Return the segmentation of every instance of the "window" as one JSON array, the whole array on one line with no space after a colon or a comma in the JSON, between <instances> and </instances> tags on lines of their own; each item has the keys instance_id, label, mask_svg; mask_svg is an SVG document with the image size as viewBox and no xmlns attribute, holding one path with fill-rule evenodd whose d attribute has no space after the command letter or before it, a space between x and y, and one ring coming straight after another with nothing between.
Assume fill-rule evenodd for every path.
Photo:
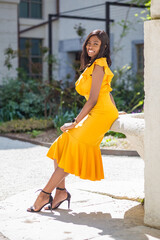
<instances>
[{"instance_id":1,"label":"window","mask_svg":"<svg viewBox=\"0 0 160 240\"><path fill-rule=\"evenodd\" d=\"M21 0L19 6L19 17L26 18L32 18L41 19L42 17L42 0Z\"/></svg>"},{"instance_id":2,"label":"window","mask_svg":"<svg viewBox=\"0 0 160 240\"><path fill-rule=\"evenodd\" d=\"M36 78L42 78L42 55L41 51L42 43L42 39L34 39L24 38L20 38L20 50L19 67L21 68L26 72L29 77Z\"/></svg>"},{"instance_id":3,"label":"window","mask_svg":"<svg viewBox=\"0 0 160 240\"><path fill-rule=\"evenodd\" d=\"M137 62L137 74L143 74L144 70L144 56L143 52L144 50L144 44L136 44L136 48Z\"/></svg>"},{"instance_id":4,"label":"window","mask_svg":"<svg viewBox=\"0 0 160 240\"><path fill-rule=\"evenodd\" d=\"M139 75L142 76L143 76L144 70L144 40L135 40L133 41L132 42L132 59L133 67L132 69L134 73Z\"/></svg>"}]
</instances>

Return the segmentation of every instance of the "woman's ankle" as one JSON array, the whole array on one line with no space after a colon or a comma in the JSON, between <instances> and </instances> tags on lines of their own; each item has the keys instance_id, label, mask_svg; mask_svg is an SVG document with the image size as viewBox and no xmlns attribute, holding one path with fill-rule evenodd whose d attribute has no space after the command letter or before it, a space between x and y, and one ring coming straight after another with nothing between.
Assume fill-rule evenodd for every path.
<instances>
[{"instance_id":1,"label":"woman's ankle","mask_svg":"<svg viewBox=\"0 0 160 240\"><path fill-rule=\"evenodd\" d=\"M41 199L45 199L44 200L49 198L49 195L44 193L45 192L40 192L39 196Z\"/></svg>"}]
</instances>

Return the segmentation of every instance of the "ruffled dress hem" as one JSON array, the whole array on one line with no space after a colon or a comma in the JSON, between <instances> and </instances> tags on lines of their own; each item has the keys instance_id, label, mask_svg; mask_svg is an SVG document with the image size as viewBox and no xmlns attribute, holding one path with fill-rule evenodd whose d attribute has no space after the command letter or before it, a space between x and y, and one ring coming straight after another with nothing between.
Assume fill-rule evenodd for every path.
<instances>
[{"instance_id":1,"label":"ruffled dress hem","mask_svg":"<svg viewBox=\"0 0 160 240\"><path fill-rule=\"evenodd\" d=\"M71 135L68 131L59 136L54 142L50 148L47 154L47 157L51 158L52 160L56 160L60 168L64 169L65 172L78 176L82 179L97 181L104 179L104 176L102 160L100 148L99 146L86 145L85 143L81 143Z\"/></svg>"}]
</instances>

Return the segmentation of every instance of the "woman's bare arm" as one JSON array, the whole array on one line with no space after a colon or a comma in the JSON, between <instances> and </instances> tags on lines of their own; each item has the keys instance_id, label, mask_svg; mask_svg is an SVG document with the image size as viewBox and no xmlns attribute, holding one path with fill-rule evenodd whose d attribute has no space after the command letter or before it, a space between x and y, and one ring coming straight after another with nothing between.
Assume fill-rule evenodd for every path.
<instances>
[{"instance_id":1,"label":"woman's bare arm","mask_svg":"<svg viewBox=\"0 0 160 240\"><path fill-rule=\"evenodd\" d=\"M90 92L90 95L88 101L86 102L78 116L76 117L76 121L79 122L87 115L96 104L98 99L99 93L103 79L104 75L104 72L103 67L99 66L100 65L95 65L95 67L92 74L92 84Z\"/></svg>"},{"instance_id":2,"label":"woman's bare arm","mask_svg":"<svg viewBox=\"0 0 160 240\"><path fill-rule=\"evenodd\" d=\"M90 93L89 99L88 100L83 107L81 111L76 118L76 122L79 123L91 110L96 104L98 99L99 93L103 79L104 75L104 72L103 67L99 66L100 65L95 65L92 75L92 83ZM64 124L61 128L62 131L67 131L65 130L70 129L74 127L76 125L70 124L72 125L66 125Z\"/></svg>"}]
</instances>

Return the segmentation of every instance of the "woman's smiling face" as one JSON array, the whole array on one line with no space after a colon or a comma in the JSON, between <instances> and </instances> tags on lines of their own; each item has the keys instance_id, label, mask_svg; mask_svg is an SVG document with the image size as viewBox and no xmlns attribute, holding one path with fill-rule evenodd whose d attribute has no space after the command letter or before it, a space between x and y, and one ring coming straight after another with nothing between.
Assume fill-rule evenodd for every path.
<instances>
[{"instance_id":1,"label":"woman's smiling face","mask_svg":"<svg viewBox=\"0 0 160 240\"><path fill-rule=\"evenodd\" d=\"M90 37L87 43L86 48L88 56L92 58L90 59L94 59L98 54L100 49L101 43L101 42L97 36L93 36L91 37Z\"/></svg>"}]
</instances>

